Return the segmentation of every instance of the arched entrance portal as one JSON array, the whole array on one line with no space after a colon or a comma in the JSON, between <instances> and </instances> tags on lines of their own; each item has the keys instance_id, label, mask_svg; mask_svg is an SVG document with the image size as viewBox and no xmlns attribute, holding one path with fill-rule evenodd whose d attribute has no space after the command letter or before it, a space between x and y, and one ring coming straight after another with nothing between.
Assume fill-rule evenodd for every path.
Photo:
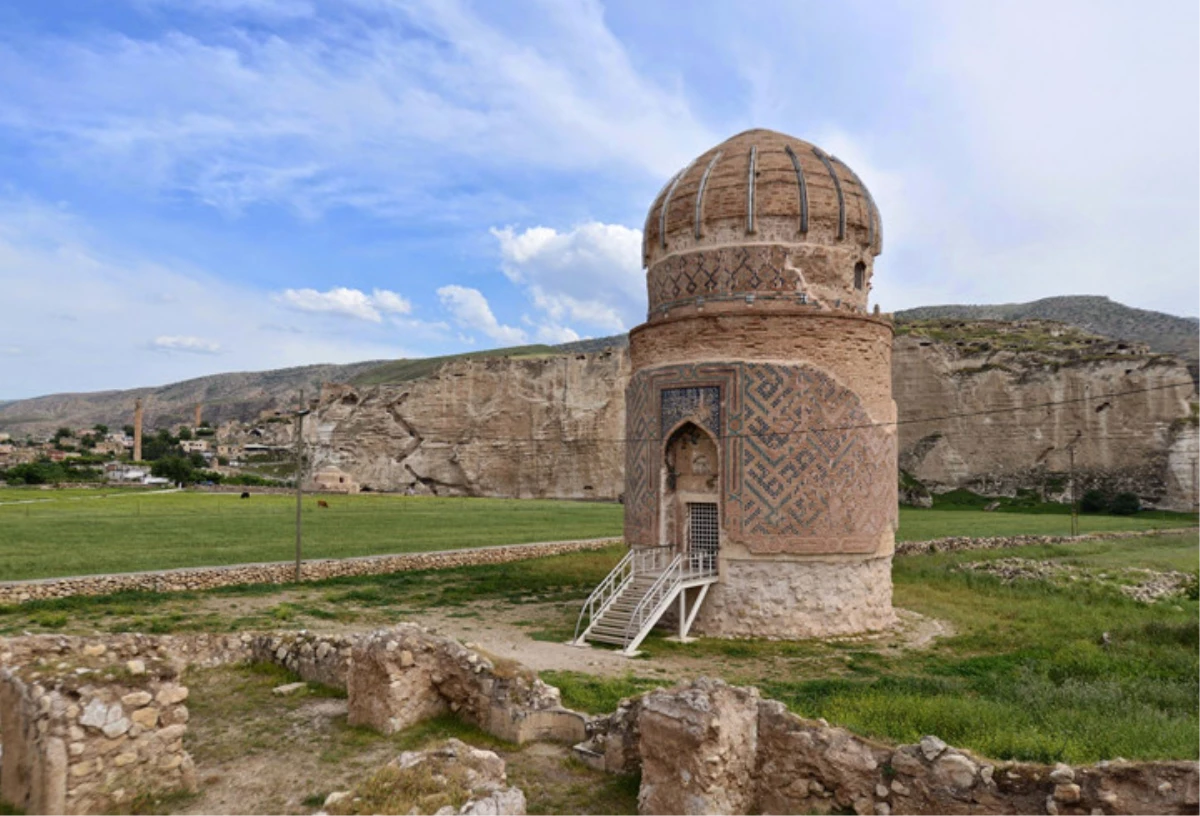
<instances>
[{"instance_id":1,"label":"arched entrance portal","mask_svg":"<svg viewBox=\"0 0 1200 816\"><path fill-rule=\"evenodd\" d=\"M668 438L664 451L663 498L661 505L663 515L661 528L663 537L661 543L689 556L693 569L712 570L716 568L720 536L720 523L718 450L715 439L704 429L692 422L683 422Z\"/></svg>"}]
</instances>

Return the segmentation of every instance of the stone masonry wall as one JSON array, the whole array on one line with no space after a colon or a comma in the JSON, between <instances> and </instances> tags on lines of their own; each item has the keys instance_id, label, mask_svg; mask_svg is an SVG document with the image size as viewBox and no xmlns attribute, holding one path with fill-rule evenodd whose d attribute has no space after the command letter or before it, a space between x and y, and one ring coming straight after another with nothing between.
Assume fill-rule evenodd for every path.
<instances>
[{"instance_id":1,"label":"stone masonry wall","mask_svg":"<svg viewBox=\"0 0 1200 816\"><path fill-rule=\"evenodd\" d=\"M857 814L924 813L1045 813L1050 814L1195 813L1200 805L1200 767L1194 762L1106 762L1084 767L988 761L929 736L914 745L891 746L861 738L846 730L795 716L780 702L760 699L756 688L732 688L721 681L702 678L689 685L645 694L638 723L642 776L638 811L643 814L772 813L823 813L852 811Z\"/></svg>"},{"instance_id":2,"label":"stone masonry wall","mask_svg":"<svg viewBox=\"0 0 1200 816\"><path fill-rule=\"evenodd\" d=\"M886 629L896 621L892 608L891 556L866 560L824 561L731 560L723 563L721 581L711 587L695 623L697 634L712 633L727 637L749 637L800 638L824 637Z\"/></svg>"},{"instance_id":3,"label":"stone masonry wall","mask_svg":"<svg viewBox=\"0 0 1200 816\"><path fill-rule=\"evenodd\" d=\"M120 809L139 794L194 789L196 783L191 758L181 747L189 716L185 703L189 690L178 681L176 665L153 651L144 651L134 639L124 638L110 646L102 641L48 637L38 644L23 643L21 662L7 648L0 666L0 798L30 813L92 813Z\"/></svg>"},{"instance_id":4,"label":"stone masonry wall","mask_svg":"<svg viewBox=\"0 0 1200 816\"><path fill-rule=\"evenodd\" d=\"M81 595L101 595L124 591L168 592L210 589L227 586L254 584L280 584L294 582L294 562L276 562L263 564L248 564L107 575L86 576L0 583L0 605ZM317 581L338 577L387 574L396 572L508 563L521 560L601 549L620 542L616 537L572 541L509 545L429 552L342 559L307 560L302 563L301 581Z\"/></svg>"},{"instance_id":5,"label":"stone masonry wall","mask_svg":"<svg viewBox=\"0 0 1200 816\"><path fill-rule=\"evenodd\" d=\"M547 685L522 666L488 657L451 639L434 635L416 625L404 624L378 631L359 640L353 647L347 683L350 703L349 724L362 725L390 734L447 711L500 738L517 744L539 739L577 743L585 737L585 717L562 707L558 689Z\"/></svg>"}]
</instances>

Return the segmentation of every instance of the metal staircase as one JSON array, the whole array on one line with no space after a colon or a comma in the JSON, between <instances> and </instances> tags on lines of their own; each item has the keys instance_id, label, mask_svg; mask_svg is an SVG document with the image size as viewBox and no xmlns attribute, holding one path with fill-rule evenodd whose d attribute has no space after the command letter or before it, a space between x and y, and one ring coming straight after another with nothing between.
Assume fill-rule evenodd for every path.
<instances>
[{"instance_id":1,"label":"metal staircase","mask_svg":"<svg viewBox=\"0 0 1200 816\"><path fill-rule=\"evenodd\" d=\"M579 646L591 641L619 646L625 655L633 656L641 643L673 603L678 602L679 639L685 640L710 585L718 580L715 553L680 554L668 546L631 550L592 593L584 604L579 617L573 642ZM698 588L689 605L688 589Z\"/></svg>"}]
</instances>

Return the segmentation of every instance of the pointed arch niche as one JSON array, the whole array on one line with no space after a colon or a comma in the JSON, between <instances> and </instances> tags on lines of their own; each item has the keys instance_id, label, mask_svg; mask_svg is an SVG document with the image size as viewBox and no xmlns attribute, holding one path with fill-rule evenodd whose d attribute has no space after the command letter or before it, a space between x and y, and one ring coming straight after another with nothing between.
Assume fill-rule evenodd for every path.
<instances>
[{"instance_id":1,"label":"pointed arch niche","mask_svg":"<svg viewBox=\"0 0 1200 816\"><path fill-rule=\"evenodd\" d=\"M662 515L660 526L660 545L715 563L720 529L719 447L711 433L692 421L683 421L670 433L663 449L660 508Z\"/></svg>"}]
</instances>

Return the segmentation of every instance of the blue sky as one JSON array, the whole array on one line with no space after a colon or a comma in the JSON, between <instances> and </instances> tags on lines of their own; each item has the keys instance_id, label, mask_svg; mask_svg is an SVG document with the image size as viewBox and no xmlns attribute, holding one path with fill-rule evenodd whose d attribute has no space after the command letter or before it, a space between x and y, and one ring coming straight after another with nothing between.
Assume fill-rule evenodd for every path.
<instances>
[{"instance_id":1,"label":"blue sky","mask_svg":"<svg viewBox=\"0 0 1200 816\"><path fill-rule=\"evenodd\" d=\"M433 354L616 333L640 323L646 303L638 250L645 209L668 176L710 146L749 127L771 127L815 142L844 158L871 188L883 214L886 238L872 295L885 311L946 302L1012 302L1062 294L1104 294L1131 305L1195 316L1200 295L1200 46L1195 2L753 2L415 2L382 0L19 0L0 11L0 398L149 385L223 371Z\"/></svg>"}]
</instances>

